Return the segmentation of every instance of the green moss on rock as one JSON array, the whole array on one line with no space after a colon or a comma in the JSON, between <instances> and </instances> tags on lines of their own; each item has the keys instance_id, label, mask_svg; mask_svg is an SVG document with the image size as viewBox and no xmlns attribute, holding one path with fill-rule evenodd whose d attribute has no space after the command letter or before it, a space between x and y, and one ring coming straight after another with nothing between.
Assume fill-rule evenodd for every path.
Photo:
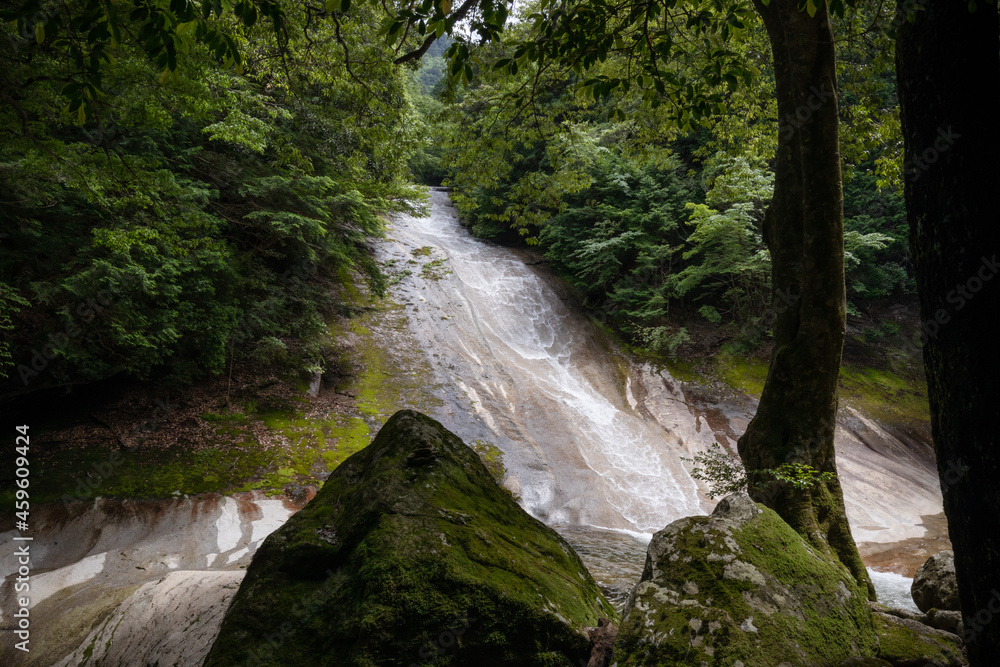
<instances>
[{"instance_id":1,"label":"green moss on rock","mask_svg":"<svg viewBox=\"0 0 1000 667\"><path fill-rule=\"evenodd\" d=\"M852 656L876 656L877 638L866 598L846 569L831 556L816 552L774 512L742 495L725 498L711 517L691 517L676 521L655 535L649 546L644 574L626 608L612 660L618 665L692 665L768 667L784 663L795 666L836 665Z\"/></svg>"},{"instance_id":2,"label":"green moss on rock","mask_svg":"<svg viewBox=\"0 0 1000 667\"><path fill-rule=\"evenodd\" d=\"M557 665L574 666L588 657L589 643L584 628L616 615L571 547L556 533L525 513L493 480L476 454L434 420L413 411L400 411L389 420L369 446L343 462L311 502L264 542L257 552L205 664L211 667L241 664L279 665Z\"/></svg>"},{"instance_id":3,"label":"green moss on rock","mask_svg":"<svg viewBox=\"0 0 1000 667\"><path fill-rule=\"evenodd\" d=\"M874 618L880 644L879 657L894 665L919 665L923 667L957 667L967 664L964 658L959 638L953 634L926 626L916 621L883 613L875 613Z\"/></svg>"}]
</instances>

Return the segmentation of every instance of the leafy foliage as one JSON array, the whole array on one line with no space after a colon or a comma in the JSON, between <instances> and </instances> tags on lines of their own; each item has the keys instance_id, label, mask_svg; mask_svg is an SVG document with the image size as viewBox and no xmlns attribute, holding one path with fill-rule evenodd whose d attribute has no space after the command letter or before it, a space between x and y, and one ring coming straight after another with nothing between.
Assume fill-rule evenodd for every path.
<instances>
[{"instance_id":1,"label":"leafy foliage","mask_svg":"<svg viewBox=\"0 0 1000 667\"><path fill-rule=\"evenodd\" d=\"M740 321L743 325L758 324L765 318L770 305L770 255L763 242L760 231L765 207L773 191L773 175L759 164L753 164L745 158L730 158L720 155L717 163L703 171L703 179L710 184L705 204L688 204L694 231L687 239L689 249L682 254L685 260L696 259L676 274L675 294L681 297L695 292L697 300L711 299L716 305L703 306L701 312L709 320L721 321L722 315L717 308L724 307L729 319Z\"/></svg>"},{"instance_id":2,"label":"leafy foliage","mask_svg":"<svg viewBox=\"0 0 1000 667\"><path fill-rule=\"evenodd\" d=\"M675 353L690 339L690 320L695 314L721 326L741 350L766 342L775 311L770 278L770 256L762 235L763 216L773 188L772 158L778 134L795 130L800 119L777 119L773 73L753 64L767 58L767 37L758 21L749 17L727 35L728 58L753 75L748 82L716 88L730 113L716 114L707 106L689 114L646 103L646 80L633 71L633 84L612 85L595 94L596 76L621 77L635 54L614 39L602 45L567 45L565 53L604 53L606 57L568 64L562 56L541 57L546 46L529 46L559 32L527 22L508 28L509 39L477 51L478 77L455 110L460 114L443 160L462 218L477 235L541 245L551 263L578 287L594 312L643 347ZM849 311L859 315L871 301L912 290L899 193L880 189L882 164L868 156L892 153L891 91L885 78L884 39L863 36L844 50L846 88L843 111L858 123L844 128L844 145L853 159L845 166L846 251ZM710 66L696 38L687 45L684 58L668 65L689 74ZM877 82L856 74L860 63L877 61ZM664 30L680 41L694 28L687 24ZM861 30L852 17L840 19L847 30ZM706 30L704 38L710 41L722 35Z\"/></svg>"},{"instance_id":3,"label":"leafy foliage","mask_svg":"<svg viewBox=\"0 0 1000 667\"><path fill-rule=\"evenodd\" d=\"M11 342L0 353L15 366L4 393L98 379L124 371L144 378L156 373L181 382L221 371L233 356L270 357L278 345L314 362L327 315L341 305L345 287L361 276L376 294L386 286L367 245L382 232L381 212L416 208L421 195L407 185L406 163L413 146L410 106L402 72L391 63L391 54L369 31L372 9L318 24L308 6L282 6L283 37L243 16L226 24L241 68L219 69L217 52L200 38L182 44L186 56L172 64L149 60L150 49L121 38L112 61L100 64L101 94L90 95L86 115L58 103L67 83L76 80L79 62L59 44L23 44L16 23L0 26L0 65L4 102L0 112L0 229L6 236L0 266L1 315L14 326ZM150 16L115 17L115 26L100 18L58 21L59 40L88 45L94 20L132 35L148 30ZM345 43L357 61L344 60Z\"/></svg>"},{"instance_id":4,"label":"leafy foliage","mask_svg":"<svg viewBox=\"0 0 1000 667\"><path fill-rule=\"evenodd\" d=\"M7 11L1 55L0 184L12 205L2 213L13 251L0 262L5 317L17 317L14 339L0 354L23 361L59 331L69 340L54 353L71 361L52 365L53 382L127 371L142 375L169 367L178 378L221 369L234 352L271 358L294 333L310 340L321 331L324 313L337 306L330 289L354 270L378 292L384 284L364 245L381 230L377 212L406 206L416 195L401 185L409 173L425 184L453 183L455 201L474 233L540 244L549 259L579 287L596 313L646 347L675 353L690 337L673 305L761 341L770 321L769 257L759 229L772 178L766 164L778 132L794 129L794 119L777 119L766 35L748 3L528 3L510 26L507 4L488 0L397 5L332 0L321 7L257 0L218 4L152 0L129 14L113 3L85 0L50 6L29 0ZM891 18L884 11L863 7L836 20L847 35L841 65L845 155L850 159L845 190L847 273L851 312L859 313L868 301L912 289L899 196L877 188L890 183L896 133L891 66L877 27ZM392 64L425 62L410 78ZM468 93L455 93L455 80L475 85ZM32 304L17 313L14 296Z\"/></svg>"},{"instance_id":5,"label":"leafy foliage","mask_svg":"<svg viewBox=\"0 0 1000 667\"><path fill-rule=\"evenodd\" d=\"M807 464L797 463L785 463L773 469L753 470L749 475L740 460L727 452L717 443L713 443L712 447L709 451L697 454L694 458L681 458L695 464L691 473L693 478L707 483L710 487L709 497L714 498L723 497L733 493L763 491L773 489L774 485L785 485L798 490L808 489L820 481L832 481L837 476L830 472L820 472Z\"/></svg>"},{"instance_id":6,"label":"leafy foliage","mask_svg":"<svg viewBox=\"0 0 1000 667\"><path fill-rule=\"evenodd\" d=\"M880 190L877 186L877 174L872 171L855 170L844 185L845 209L845 263L849 299L856 308L868 300L916 292L912 264L909 254L908 229L905 216L905 205L901 193L888 189Z\"/></svg>"}]
</instances>

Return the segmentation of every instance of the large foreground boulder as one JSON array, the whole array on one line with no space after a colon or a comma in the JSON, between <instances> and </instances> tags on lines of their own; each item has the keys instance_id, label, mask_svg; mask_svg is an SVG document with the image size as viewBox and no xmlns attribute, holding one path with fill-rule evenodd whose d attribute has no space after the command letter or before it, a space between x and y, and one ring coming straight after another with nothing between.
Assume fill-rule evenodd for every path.
<instances>
[{"instance_id":1,"label":"large foreground boulder","mask_svg":"<svg viewBox=\"0 0 1000 667\"><path fill-rule=\"evenodd\" d=\"M382 665L525 665L574 666L589 662L590 642L586 628L616 615L571 547L556 533L523 511L494 481L476 454L437 422L414 411L400 411L387 422L370 446L341 463L310 503L264 541L253 560L205 663L209 667L250 664L319 666Z\"/></svg>"},{"instance_id":2,"label":"large foreground boulder","mask_svg":"<svg viewBox=\"0 0 1000 667\"><path fill-rule=\"evenodd\" d=\"M754 667L773 667L779 665L836 665L853 656L876 656L878 639L866 598L844 566L827 554L813 549L774 512L740 494L724 498L710 517L688 517L674 522L655 535L650 543L644 572L626 608L612 660L620 667L628 665L718 665Z\"/></svg>"},{"instance_id":3,"label":"large foreground boulder","mask_svg":"<svg viewBox=\"0 0 1000 667\"><path fill-rule=\"evenodd\" d=\"M691 517L676 521L652 537L642 578L628 602L613 654L613 665L624 666L841 667L957 667L965 664L960 638L918 621L919 615L870 603L847 570L831 555L813 548L774 512L740 494L724 498L710 517Z\"/></svg>"},{"instance_id":4,"label":"large foreground boulder","mask_svg":"<svg viewBox=\"0 0 1000 667\"><path fill-rule=\"evenodd\" d=\"M911 595L918 608L925 613L933 609L953 611L961 611L953 551L945 550L930 557L916 572L911 587Z\"/></svg>"}]
</instances>

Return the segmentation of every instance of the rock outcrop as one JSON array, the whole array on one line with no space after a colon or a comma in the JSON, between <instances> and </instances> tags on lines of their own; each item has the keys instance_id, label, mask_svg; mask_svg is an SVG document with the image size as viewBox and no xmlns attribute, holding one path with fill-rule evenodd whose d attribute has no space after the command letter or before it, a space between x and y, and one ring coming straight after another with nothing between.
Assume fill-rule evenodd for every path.
<instances>
[{"instance_id":1,"label":"rock outcrop","mask_svg":"<svg viewBox=\"0 0 1000 667\"><path fill-rule=\"evenodd\" d=\"M224 614L237 590L245 572L238 571L173 571L157 581L146 583L99 623L75 652L56 664L55 667L74 667L88 664L106 667L132 667L136 665L199 665L205 658L216 636Z\"/></svg>"},{"instance_id":2,"label":"rock outcrop","mask_svg":"<svg viewBox=\"0 0 1000 667\"><path fill-rule=\"evenodd\" d=\"M313 500L263 543L254 558L205 663L209 667L243 664L329 666L370 665L580 665L590 660L591 640L586 629L616 615L571 547L556 533L523 511L494 481L475 453L433 419L411 411L400 411L388 421L371 444L339 465Z\"/></svg>"},{"instance_id":3,"label":"rock outcrop","mask_svg":"<svg viewBox=\"0 0 1000 667\"><path fill-rule=\"evenodd\" d=\"M923 612L927 612L933 609L952 611L961 611L955 567L953 551L945 550L930 557L916 572L911 587L911 595L918 608Z\"/></svg>"},{"instance_id":4,"label":"rock outcrop","mask_svg":"<svg viewBox=\"0 0 1000 667\"><path fill-rule=\"evenodd\" d=\"M904 667L960 667L967 664L964 658L960 638L954 634L934 628L904 614L897 614L898 610L892 610L892 614L877 610L873 614L879 640L879 656L884 661L880 664Z\"/></svg>"},{"instance_id":5,"label":"rock outcrop","mask_svg":"<svg viewBox=\"0 0 1000 667\"><path fill-rule=\"evenodd\" d=\"M740 494L724 498L710 517L691 517L675 521L653 537L648 549L645 570L626 607L612 657L617 666L664 666L733 665L743 667L810 667L822 665L961 665L961 650L955 636L906 619L873 613L862 590L835 557L812 547L774 512ZM931 656L927 662L907 662L915 656Z\"/></svg>"},{"instance_id":6,"label":"rock outcrop","mask_svg":"<svg viewBox=\"0 0 1000 667\"><path fill-rule=\"evenodd\" d=\"M778 665L785 662L795 665L837 664L851 656L876 654L877 639L866 599L846 569L829 556L813 549L772 511L752 502L748 496L740 494L724 498L710 517L688 517L674 522L655 535L649 545L644 573L627 608L613 656L617 665L688 665L711 664Z\"/></svg>"}]
</instances>

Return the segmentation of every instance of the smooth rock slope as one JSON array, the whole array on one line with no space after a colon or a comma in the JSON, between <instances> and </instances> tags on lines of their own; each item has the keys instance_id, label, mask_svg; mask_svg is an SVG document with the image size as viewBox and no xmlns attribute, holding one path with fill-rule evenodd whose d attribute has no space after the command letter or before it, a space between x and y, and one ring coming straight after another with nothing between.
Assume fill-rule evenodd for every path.
<instances>
[{"instance_id":1,"label":"smooth rock slope","mask_svg":"<svg viewBox=\"0 0 1000 667\"><path fill-rule=\"evenodd\" d=\"M224 614L243 577L243 571L173 571L158 581L144 584L118 608L104 618L75 652L58 663L53 667L75 667L89 664L104 667L132 667L136 665L168 665L176 667L201 664L213 642Z\"/></svg>"}]
</instances>

